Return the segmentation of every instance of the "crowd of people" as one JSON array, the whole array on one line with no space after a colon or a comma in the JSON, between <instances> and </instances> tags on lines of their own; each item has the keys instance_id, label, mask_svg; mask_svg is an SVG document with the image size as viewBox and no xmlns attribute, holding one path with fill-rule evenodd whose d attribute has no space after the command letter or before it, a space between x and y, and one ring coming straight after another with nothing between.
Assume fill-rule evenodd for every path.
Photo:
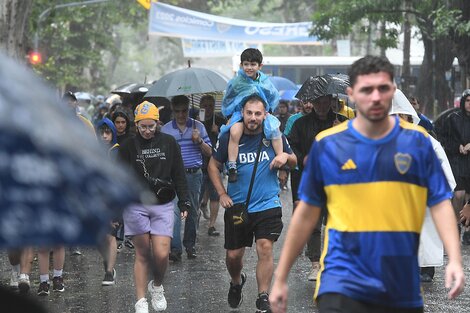
<instances>
[{"instance_id":1,"label":"crowd of people","mask_svg":"<svg viewBox=\"0 0 470 313\"><path fill-rule=\"evenodd\" d=\"M419 111L419 101L414 97L406 98L394 85L393 67L386 58L367 56L354 63L349 72L348 98L355 103L355 111L336 93L290 101L280 100L278 92L262 72L262 53L250 48L242 52L239 73L229 84L223 100L221 114L215 111L216 98L209 94L202 96L198 104L205 114L192 114L188 95L173 96L165 107L142 99L133 104L125 103L114 97L80 105L74 94L68 91L62 98L108 151L108 157L119 161L133 172L148 190L148 198L125 209L122 218L110 221L107 235L98 247L103 259L104 270L103 287L116 284L116 255L123 243L135 251L134 278L136 292L135 313L148 313L150 304L155 311L164 311L167 307L163 284L169 261L183 263L183 251L190 262L198 257L197 232L200 216L208 220L207 235L218 236L222 233L215 227L220 205L224 210L224 246L229 277L227 301L230 308L237 309L243 300L243 288L248 278L243 268L244 248L255 246L257 255L256 278L258 293L255 304L258 313L287 311L287 276L292 265L306 244L305 254L312 263L306 280L317 281L315 297L320 312L424 312L420 283L432 280L436 263L418 261L420 233L427 234L425 214L434 228L436 243L441 239L449 259L446 269L446 287L450 288L449 298L457 298L464 285L459 235L462 231L462 244L470 245L470 161L470 90L464 92L459 110L453 112L437 127ZM50 287L49 262L51 252L53 262L52 291L64 292L63 270L65 259L65 247L38 250L40 275L39 296L48 296ZM12 269L11 284L23 293L29 293L33 248L9 252ZM283 229L281 191L290 188L294 210L277 269L274 263L273 248Z\"/></svg>"}]
</instances>

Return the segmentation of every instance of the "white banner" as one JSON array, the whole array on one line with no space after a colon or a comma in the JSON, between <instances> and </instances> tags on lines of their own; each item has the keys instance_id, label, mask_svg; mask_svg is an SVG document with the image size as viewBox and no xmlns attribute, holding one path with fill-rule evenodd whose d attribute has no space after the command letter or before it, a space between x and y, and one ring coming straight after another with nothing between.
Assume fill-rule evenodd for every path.
<instances>
[{"instance_id":1,"label":"white banner","mask_svg":"<svg viewBox=\"0 0 470 313\"><path fill-rule=\"evenodd\" d=\"M270 44L320 45L321 44L316 37L309 37L309 31L311 27L311 22L289 23L267 23L248 21L222 17L181 8L157 2L152 2L149 20L149 34L154 35L185 38L192 39L217 40L234 41L259 44L265 43Z\"/></svg>"}]
</instances>

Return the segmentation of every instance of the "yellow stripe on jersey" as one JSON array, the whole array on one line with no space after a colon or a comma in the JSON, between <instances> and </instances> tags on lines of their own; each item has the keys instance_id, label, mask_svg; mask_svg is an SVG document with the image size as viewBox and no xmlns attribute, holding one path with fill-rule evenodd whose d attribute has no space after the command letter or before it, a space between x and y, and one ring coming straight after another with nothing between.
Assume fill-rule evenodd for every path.
<instances>
[{"instance_id":1,"label":"yellow stripe on jersey","mask_svg":"<svg viewBox=\"0 0 470 313\"><path fill-rule=\"evenodd\" d=\"M321 132L316 136L316 140L319 141L328 136L342 132L348 129L348 120L345 121L338 125L328 129Z\"/></svg>"},{"instance_id":2,"label":"yellow stripe on jersey","mask_svg":"<svg viewBox=\"0 0 470 313\"><path fill-rule=\"evenodd\" d=\"M404 182L372 182L370 183L364 183L340 185L330 185L325 187L327 197L328 219L328 226L338 231L359 232L386 231L401 232L413 232L420 233L424 217L427 197L427 188Z\"/></svg>"},{"instance_id":3,"label":"yellow stripe on jersey","mask_svg":"<svg viewBox=\"0 0 470 313\"><path fill-rule=\"evenodd\" d=\"M415 130L421 133L427 137L429 136L428 132L422 127L406 121L400 118L400 127L405 128L403 129Z\"/></svg>"},{"instance_id":4,"label":"yellow stripe on jersey","mask_svg":"<svg viewBox=\"0 0 470 313\"><path fill-rule=\"evenodd\" d=\"M316 288L315 289L313 299L316 300L318 293L320 289L321 279L322 272L323 272L325 268L324 261L325 258L328 250L329 238L329 231L330 227L327 225L324 230L324 241L323 248L321 254L320 261L320 270L317 276Z\"/></svg>"}]
</instances>

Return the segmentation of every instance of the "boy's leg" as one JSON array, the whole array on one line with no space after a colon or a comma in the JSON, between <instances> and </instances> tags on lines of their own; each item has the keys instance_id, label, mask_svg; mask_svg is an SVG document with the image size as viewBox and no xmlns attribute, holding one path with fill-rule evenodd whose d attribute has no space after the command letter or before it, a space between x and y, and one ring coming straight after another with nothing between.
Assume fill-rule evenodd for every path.
<instances>
[{"instance_id":1,"label":"boy's leg","mask_svg":"<svg viewBox=\"0 0 470 313\"><path fill-rule=\"evenodd\" d=\"M282 139L281 137L279 138L274 138L270 141L272 141L273 148L275 152L276 156L281 154L283 151L283 146Z\"/></svg>"},{"instance_id":2,"label":"boy's leg","mask_svg":"<svg viewBox=\"0 0 470 313\"><path fill-rule=\"evenodd\" d=\"M230 182L237 182L237 167L236 163L238 156L239 151L239 147L238 147L241 137L243 133L243 122L238 122L233 125L230 129L230 136L228 148L228 171L229 175L228 180Z\"/></svg>"}]
</instances>

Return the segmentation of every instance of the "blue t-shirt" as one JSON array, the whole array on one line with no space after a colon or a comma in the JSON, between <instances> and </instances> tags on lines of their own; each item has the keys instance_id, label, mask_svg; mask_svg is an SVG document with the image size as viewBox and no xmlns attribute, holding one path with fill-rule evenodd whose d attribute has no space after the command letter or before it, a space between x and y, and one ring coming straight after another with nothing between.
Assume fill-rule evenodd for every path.
<instances>
[{"instance_id":1,"label":"blue t-shirt","mask_svg":"<svg viewBox=\"0 0 470 313\"><path fill-rule=\"evenodd\" d=\"M423 306L420 285L418 258L419 238L427 205L432 206L453 196L425 129L397 119L395 127L386 137L376 140L364 137L352 127L352 121L343 123L319 134L312 145L299 188L299 198L309 204L321 207L326 205L328 212L324 249L321 260L320 278L317 282L315 297L327 293L339 293L357 300L393 307L413 308Z\"/></svg>"},{"instance_id":2,"label":"blue t-shirt","mask_svg":"<svg viewBox=\"0 0 470 313\"><path fill-rule=\"evenodd\" d=\"M277 170L270 170L269 166L275 156L271 141L264 138L262 146L258 165L252 190L250 202L248 209L250 213L263 211L281 206L279 195L280 189L277 174ZM241 203L246 201L249 186L254 167L255 157L262 134L252 135L247 135L243 134L239 143L239 154L237 159L238 179L236 183L228 183L227 192L234 203ZM213 156L218 162L225 163L228 159L228 150L229 134L227 133L221 136L214 150ZM285 137L282 135L284 152L291 154L292 151Z\"/></svg>"}]
</instances>

